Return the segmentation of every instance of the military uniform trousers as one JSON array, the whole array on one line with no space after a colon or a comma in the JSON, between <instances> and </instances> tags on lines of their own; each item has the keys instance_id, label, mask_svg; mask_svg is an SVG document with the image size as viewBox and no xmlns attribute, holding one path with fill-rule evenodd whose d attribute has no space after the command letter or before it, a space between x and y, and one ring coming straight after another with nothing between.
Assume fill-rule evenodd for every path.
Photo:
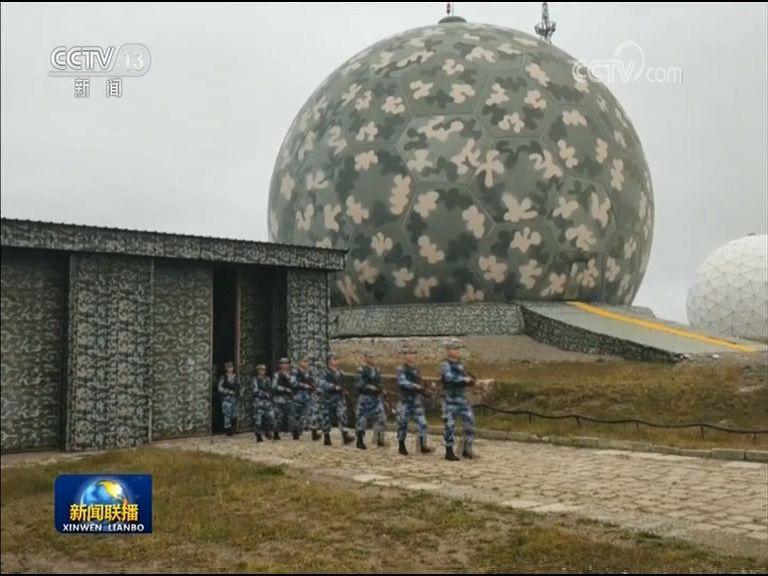
<instances>
[{"instance_id":1,"label":"military uniform trousers","mask_svg":"<svg viewBox=\"0 0 768 576\"><path fill-rule=\"evenodd\" d=\"M292 429L295 431L304 431L316 428L313 419L313 408L314 400L311 393L302 391L295 394L293 398L293 416Z\"/></svg>"},{"instance_id":2,"label":"military uniform trousers","mask_svg":"<svg viewBox=\"0 0 768 576\"><path fill-rule=\"evenodd\" d=\"M376 418L374 429L377 434L382 435L386 432L387 426L387 415L385 405L383 399L379 396L377 406L377 420Z\"/></svg>"},{"instance_id":3,"label":"military uniform trousers","mask_svg":"<svg viewBox=\"0 0 768 576\"><path fill-rule=\"evenodd\" d=\"M417 425L419 437L425 439L427 435L427 424L421 396L417 395L410 396L404 395L399 402L397 406L398 436L398 440L404 442L406 438L408 425L409 420L413 419Z\"/></svg>"},{"instance_id":4,"label":"military uniform trousers","mask_svg":"<svg viewBox=\"0 0 768 576\"><path fill-rule=\"evenodd\" d=\"M466 448L471 448L474 437L475 427L475 417L471 406L465 398L447 398L444 400L442 417L444 426L444 443L446 447L454 447L456 420L461 419L463 423L463 429L465 444Z\"/></svg>"},{"instance_id":5,"label":"military uniform trousers","mask_svg":"<svg viewBox=\"0 0 768 576\"><path fill-rule=\"evenodd\" d=\"M347 427L347 414L346 401L344 396L340 394L327 395L322 400L322 405L321 409L322 415L322 429L324 433L329 433L331 429L333 421L336 420L340 429L343 430Z\"/></svg>"},{"instance_id":6,"label":"military uniform trousers","mask_svg":"<svg viewBox=\"0 0 768 576\"><path fill-rule=\"evenodd\" d=\"M364 433L369 422L374 422L374 430L378 433L383 432L386 428L386 414L384 408L383 401L377 396L366 394L360 394L356 410L356 430Z\"/></svg>"},{"instance_id":7,"label":"military uniform trousers","mask_svg":"<svg viewBox=\"0 0 768 576\"><path fill-rule=\"evenodd\" d=\"M275 414L271 400L261 399L254 400L252 405L253 411L252 416L252 420L255 433L260 433L266 430L272 430L275 425Z\"/></svg>"},{"instance_id":8,"label":"military uniform trousers","mask_svg":"<svg viewBox=\"0 0 768 576\"><path fill-rule=\"evenodd\" d=\"M286 431L290 431L293 423L293 402L286 399L282 399L279 401L274 401L273 405L275 420L274 430L277 432Z\"/></svg>"},{"instance_id":9,"label":"military uniform trousers","mask_svg":"<svg viewBox=\"0 0 768 576\"><path fill-rule=\"evenodd\" d=\"M312 393L311 400L311 404L310 427L314 430L318 430L322 428L322 421L323 419L321 407L321 401L318 393Z\"/></svg>"},{"instance_id":10,"label":"military uniform trousers","mask_svg":"<svg viewBox=\"0 0 768 576\"><path fill-rule=\"evenodd\" d=\"M223 424L225 429L231 428L234 420L237 416L237 399L234 395L224 394L221 397L221 406L223 418Z\"/></svg>"}]
</instances>

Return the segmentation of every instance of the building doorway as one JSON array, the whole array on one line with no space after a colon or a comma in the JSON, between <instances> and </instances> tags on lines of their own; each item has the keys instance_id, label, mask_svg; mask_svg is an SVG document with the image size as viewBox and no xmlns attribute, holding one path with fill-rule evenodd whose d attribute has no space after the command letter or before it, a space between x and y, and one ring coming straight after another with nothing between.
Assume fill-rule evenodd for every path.
<instances>
[{"instance_id":1,"label":"building doorway","mask_svg":"<svg viewBox=\"0 0 768 576\"><path fill-rule=\"evenodd\" d=\"M217 387L219 377L223 374L225 361L233 361L238 368L239 315L238 296L239 287L236 267L221 267L215 269L213 281L213 335L212 358L213 362L212 399L212 416L211 429L213 433L221 433L223 429L223 420Z\"/></svg>"}]
</instances>

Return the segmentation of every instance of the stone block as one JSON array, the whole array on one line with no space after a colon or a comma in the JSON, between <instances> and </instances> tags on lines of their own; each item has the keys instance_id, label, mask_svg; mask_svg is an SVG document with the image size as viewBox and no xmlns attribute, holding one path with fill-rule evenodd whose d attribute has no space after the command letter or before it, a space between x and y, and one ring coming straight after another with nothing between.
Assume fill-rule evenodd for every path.
<instances>
[{"instance_id":1,"label":"stone block","mask_svg":"<svg viewBox=\"0 0 768 576\"><path fill-rule=\"evenodd\" d=\"M745 454L744 450L732 449L714 448L710 450L712 457L716 459L729 460L745 460Z\"/></svg>"}]
</instances>

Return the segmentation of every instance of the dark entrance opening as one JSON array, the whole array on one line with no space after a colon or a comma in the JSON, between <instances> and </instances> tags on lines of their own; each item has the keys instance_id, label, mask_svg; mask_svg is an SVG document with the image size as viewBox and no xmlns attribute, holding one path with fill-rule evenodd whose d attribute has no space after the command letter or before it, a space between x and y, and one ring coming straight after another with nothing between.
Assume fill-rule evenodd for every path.
<instances>
[{"instance_id":1,"label":"dark entrance opening","mask_svg":"<svg viewBox=\"0 0 768 576\"><path fill-rule=\"evenodd\" d=\"M218 378L224 373L224 363L231 360L238 367L237 349L239 327L238 322L238 286L237 269L233 267L221 267L214 270L213 291L213 348L212 417L212 433L219 433L223 431L223 419L217 389Z\"/></svg>"}]
</instances>

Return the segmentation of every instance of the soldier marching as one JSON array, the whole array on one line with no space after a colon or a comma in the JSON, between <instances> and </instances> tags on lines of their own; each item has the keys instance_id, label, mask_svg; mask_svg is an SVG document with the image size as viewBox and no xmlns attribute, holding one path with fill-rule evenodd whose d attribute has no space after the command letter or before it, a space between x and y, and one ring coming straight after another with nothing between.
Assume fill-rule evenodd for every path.
<instances>
[{"instance_id":1,"label":"soldier marching","mask_svg":"<svg viewBox=\"0 0 768 576\"><path fill-rule=\"evenodd\" d=\"M219 378L217 389L220 398L224 430L225 434L229 436L233 435L236 429L237 423L238 400L241 394L239 378L235 371L234 363L228 360L225 364L225 373Z\"/></svg>"},{"instance_id":2,"label":"soldier marching","mask_svg":"<svg viewBox=\"0 0 768 576\"><path fill-rule=\"evenodd\" d=\"M318 428L316 418L316 395L317 385L310 368L310 358L305 356L300 359L299 364L294 373L295 381L295 389L293 397L293 438L298 440L304 431L311 430L313 440L319 439Z\"/></svg>"},{"instance_id":3,"label":"soldier marching","mask_svg":"<svg viewBox=\"0 0 768 576\"><path fill-rule=\"evenodd\" d=\"M460 357L460 347L457 340L452 340L446 345L447 357L441 367L441 378L444 388L443 412L445 459L453 461L460 459L455 454L453 449L455 441L455 426L457 417L463 421L464 440L463 457L472 459L473 455L472 450L475 422L473 410L466 396L466 388L474 385L474 379L467 371Z\"/></svg>"},{"instance_id":4,"label":"soldier marching","mask_svg":"<svg viewBox=\"0 0 768 576\"><path fill-rule=\"evenodd\" d=\"M398 450L401 455L408 455L405 443L407 434L408 420L414 420L417 426L419 449L421 453L429 453L433 450L427 446L427 424L423 405L422 397L430 393L422 379L419 369L415 364L415 352L409 348L403 351L404 362L397 370L397 383L400 394L400 400L397 407L398 433Z\"/></svg>"},{"instance_id":5,"label":"soldier marching","mask_svg":"<svg viewBox=\"0 0 768 576\"><path fill-rule=\"evenodd\" d=\"M272 400L272 389L270 380L266 372L266 366L260 363L257 367L257 373L252 382L252 415L254 432L257 442L262 442L264 434L270 439L274 430L275 416Z\"/></svg>"},{"instance_id":6,"label":"soldier marching","mask_svg":"<svg viewBox=\"0 0 768 576\"><path fill-rule=\"evenodd\" d=\"M366 426L369 421L374 422L374 438L378 446L385 446L384 435L386 427L386 415L383 403L384 392L381 381L381 374L376 366L373 352L367 351L364 354L364 365L358 369L358 382L357 386L358 396L358 402L356 412L356 424L357 448L365 450L367 447L364 442Z\"/></svg>"},{"instance_id":7,"label":"soldier marching","mask_svg":"<svg viewBox=\"0 0 768 576\"><path fill-rule=\"evenodd\" d=\"M321 384L321 403L322 425L324 440L324 445L328 446L332 444L330 433L334 420L341 432L343 445L349 444L354 440L346 428L347 424L347 392L342 382L344 374L338 367L338 362L336 354L330 352L327 357L327 366L324 379Z\"/></svg>"},{"instance_id":8,"label":"soldier marching","mask_svg":"<svg viewBox=\"0 0 768 576\"><path fill-rule=\"evenodd\" d=\"M274 413L275 415L275 424L273 434L273 440L280 440L280 431L287 431L292 427L293 417L293 396L295 388L295 377L290 368L290 360L284 357L279 360L279 370L274 374L271 389Z\"/></svg>"},{"instance_id":9,"label":"soldier marching","mask_svg":"<svg viewBox=\"0 0 768 576\"><path fill-rule=\"evenodd\" d=\"M305 431L311 431L313 441L319 439L321 428L325 446L332 446L331 429L335 426L340 430L343 446L352 443L355 439L347 429L348 394L336 354L329 352L323 377L318 381L312 373L309 357L302 355L294 371L288 358L280 358L278 368L270 382L264 364L257 365L257 373L252 382L253 430L258 443L265 437L280 440L280 431L290 431L297 441ZM446 344L446 356L440 367L440 379L443 395L442 407L443 439L446 460L472 459L475 422L473 410L467 396L467 389L475 385L475 380L461 360L461 346L459 340L451 339ZM416 424L418 453L429 454L435 450L427 444L427 423L423 399L433 397L434 385L423 378L416 362L416 352L409 347L402 350L402 362L397 371L396 383L399 394L396 412L398 453L407 457L406 441L409 422ZM385 391L382 384L382 376L372 351L366 351L357 374L357 403L355 407L356 447L366 451L365 435L370 424L373 428L373 442L380 447L387 445L384 438L386 427ZM226 433L231 436L236 427L237 403L241 392L239 380L232 363L228 362L217 387L221 400ZM456 449L456 420L461 420L463 427L463 444L459 455Z\"/></svg>"}]
</instances>

